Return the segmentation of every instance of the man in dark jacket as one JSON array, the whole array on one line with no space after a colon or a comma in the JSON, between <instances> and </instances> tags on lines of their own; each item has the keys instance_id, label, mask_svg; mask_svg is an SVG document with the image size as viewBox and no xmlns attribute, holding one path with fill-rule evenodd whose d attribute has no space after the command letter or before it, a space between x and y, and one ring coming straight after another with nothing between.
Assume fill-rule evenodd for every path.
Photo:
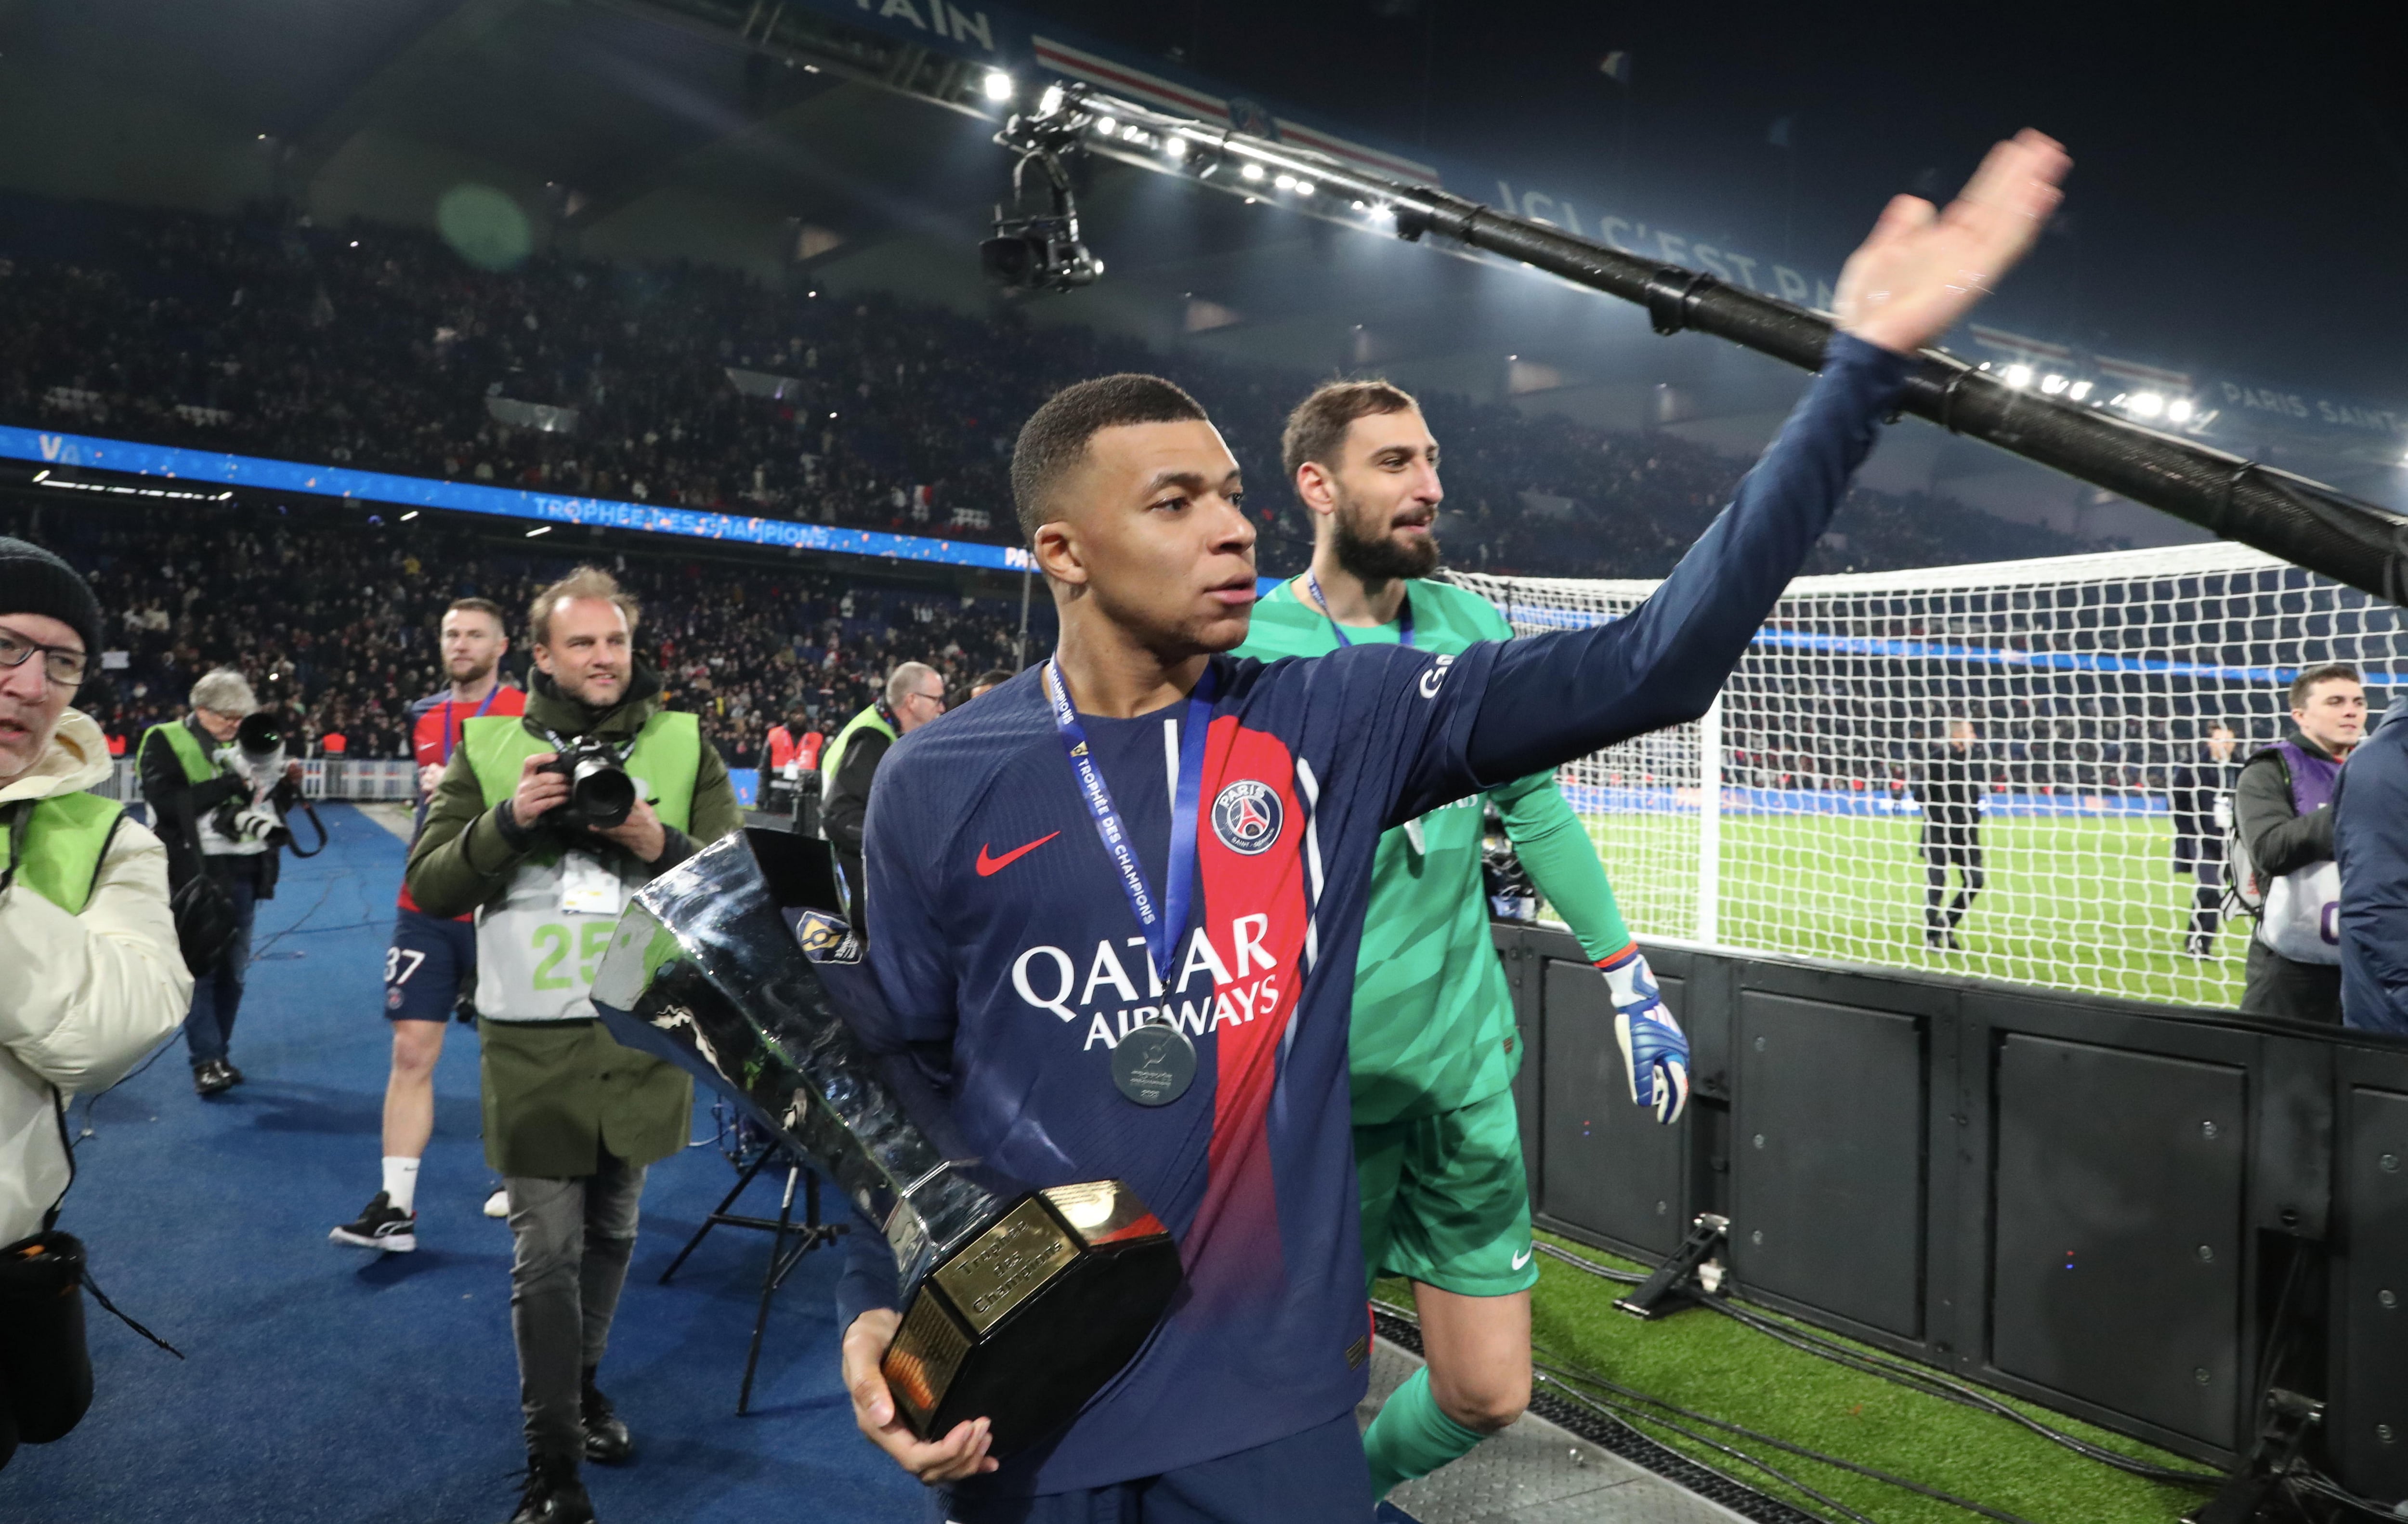
<instances>
[{"instance_id":1,"label":"man in dark jacket","mask_svg":"<svg viewBox=\"0 0 2408 1524\"><path fill-rule=\"evenodd\" d=\"M2344 762L2363 733L2366 706L2358 672L2344 663L2305 669L2289 686L2292 729L2282 741L2253 755L2241 770L2233 793L2236 826L2264 901L2248 954L2243 1013L2330 1023L2342 1020L2339 927L2332 909L2340 899L2338 871L2334 867L2334 816L2329 807Z\"/></svg>"},{"instance_id":2,"label":"man in dark jacket","mask_svg":"<svg viewBox=\"0 0 2408 1524\"><path fill-rule=\"evenodd\" d=\"M2172 868L2177 876L2192 879L2192 907L2185 942L2186 953L2198 959L2209 956L2220 924L2225 866L2225 834L2230 816L2230 794L2239 770L2233 760L2236 744L2234 731L2219 720L2212 724L2191 757L2177 764L2170 777L2169 798L2173 822Z\"/></svg>"},{"instance_id":3,"label":"man in dark jacket","mask_svg":"<svg viewBox=\"0 0 2408 1524\"><path fill-rule=\"evenodd\" d=\"M1924 814L1919 847L1926 867L1926 937L1928 946L1961 951L1955 929L1985 883L1985 859L1980 836L1980 809L1987 780L1987 766L1971 720L1951 719L1946 741L1925 749L1913 783ZM1951 866L1960 874L1957 894L1942 907Z\"/></svg>"},{"instance_id":4,"label":"man in dark jacket","mask_svg":"<svg viewBox=\"0 0 2408 1524\"><path fill-rule=\"evenodd\" d=\"M151 727L143 737L137 757L143 793L167 854L171 891L204 874L215 881L232 907L237 933L226 951L195 979L185 1032L195 1093L212 1097L245 1079L230 1059L230 1039L246 983L256 902L273 898L280 867L280 814L300 799L300 762L287 762L279 778L254 778L235 744L241 721L260 707L249 682L237 669L221 669L206 673L189 692L191 711L183 719Z\"/></svg>"},{"instance_id":5,"label":"man in dark jacket","mask_svg":"<svg viewBox=\"0 0 2408 1524\"><path fill-rule=\"evenodd\" d=\"M691 1083L676 1067L619 1046L595 1018L590 984L629 894L742 823L724 761L702 740L695 716L663 711L657 674L635 662L631 647L638 609L607 572L583 567L538 595L530 614L535 669L523 717L492 716L466 721L409 858L408 890L425 913L443 917L475 911L485 1145L489 1164L504 1176L515 1244L511 1303L530 1463L513 1524L589 1524L594 1516L578 1474L580 1458L616 1464L632 1457L632 1440L595 1382L636 1237L637 1210L648 1165L682 1148L690 1118ZM605 827L574 820L569 780L549 765L578 743L600 742L637 785L636 803L621 824Z\"/></svg>"},{"instance_id":6,"label":"man in dark jacket","mask_svg":"<svg viewBox=\"0 0 2408 1524\"><path fill-rule=\"evenodd\" d=\"M2408 712L2396 701L2355 752L2336 784L2332 808L2335 854L2341 884L2339 909L2343 1020L2347 1027L2408 1037Z\"/></svg>"},{"instance_id":7,"label":"man in dark jacket","mask_svg":"<svg viewBox=\"0 0 2408 1524\"><path fill-rule=\"evenodd\" d=\"M866 926L863 900L863 833L876 769L895 741L945 712L942 677L931 667L915 661L899 664L889 675L882 698L855 715L828 745L823 758L820 824L842 874L851 922L858 935Z\"/></svg>"}]
</instances>

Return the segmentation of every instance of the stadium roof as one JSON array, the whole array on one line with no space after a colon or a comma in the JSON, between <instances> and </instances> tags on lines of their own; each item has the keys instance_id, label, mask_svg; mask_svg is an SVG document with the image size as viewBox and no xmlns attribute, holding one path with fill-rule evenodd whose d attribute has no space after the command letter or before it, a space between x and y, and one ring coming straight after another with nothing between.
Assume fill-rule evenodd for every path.
<instances>
[{"instance_id":1,"label":"stadium roof","mask_svg":"<svg viewBox=\"0 0 2408 1524\"><path fill-rule=\"evenodd\" d=\"M323 221L358 216L425 225L444 192L467 181L498 187L527 210L542 241L598 257L703 259L840 291L876 287L978 311L998 299L979 284L971 250L1006 184L1007 159L989 141L998 108L982 94L990 61L1111 80L1116 89L1251 122L1408 173L1427 170L1487 196L1477 171L1438 164L1111 50L997 7L934 0L808 0L750 7L719 0L361 0L325 8L276 0L88 0L34 9L0 64L0 102L24 151L0 165L0 179L27 191L224 210L262 196L291 197ZM1500 398L1607 425L1669 428L1736 451L1761 444L1797 389L1793 372L1707 339L1656 340L1639 312L1558 283L1340 228L1277 203L1207 193L1137 165L1096 157L1085 169L1081 209L1110 278L1087 292L1026 300L1032 321L1082 323L1318 372L1377 367L1410 385ZM2187 537L2183 526L1964 440L1901 429L1868 473L1874 486L1937 491L2006 515L2145 543ZM2382 418L2358 437L2324 428L2326 399L2200 378L2201 412L2234 390L2221 441L2378 499L2395 499L2399 441ZM1660 231L1599 225L1585 230L1643 241ZM1580 220L1577 208L1537 203L1519 209Z\"/></svg>"}]
</instances>

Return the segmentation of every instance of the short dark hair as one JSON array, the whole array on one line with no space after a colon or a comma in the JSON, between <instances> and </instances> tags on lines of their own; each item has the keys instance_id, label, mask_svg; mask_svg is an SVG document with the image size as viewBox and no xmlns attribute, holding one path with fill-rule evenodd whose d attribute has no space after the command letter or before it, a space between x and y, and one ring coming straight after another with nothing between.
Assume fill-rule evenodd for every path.
<instances>
[{"instance_id":1,"label":"short dark hair","mask_svg":"<svg viewBox=\"0 0 2408 1524\"><path fill-rule=\"evenodd\" d=\"M1326 381L1297 405L1287 419L1282 438L1283 467L1291 482L1301 465L1310 461L1333 468L1351 424L1362 417L1396 413L1419 408L1413 396L1383 379Z\"/></svg>"},{"instance_id":2,"label":"short dark hair","mask_svg":"<svg viewBox=\"0 0 2408 1524\"><path fill-rule=\"evenodd\" d=\"M2325 682L2340 680L2362 683L2360 671L2352 664L2335 662L2304 669L2292 681L2288 692L2289 707L2296 710L2305 707L2315 686Z\"/></svg>"},{"instance_id":3,"label":"short dark hair","mask_svg":"<svg viewBox=\"0 0 2408 1524\"><path fill-rule=\"evenodd\" d=\"M1061 480L1082 460L1092 437L1105 428L1149 424L1209 420L1206 411L1190 395L1168 380L1139 373L1121 373L1076 383L1055 394L1031 415L1018 435L1010 465L1010 484L1023 536L1032 540L1037 528L1054 518L1049 501Z\"/></svg>"},{"instance_id":4,"label":"short dark hair","mask_svg":"<svg viewBox=\"0 0 2408 1524\"><path fill-rule=\"evenodd\" d=\"M1010 681L1016 674L1009 669L994 668L981 672L971 679L968 686L973 690L982 687L996 687Z\"/></svg>"},{"instance_id":5,"label":"short dark hair","mask_svg":"<svg viewBox=\"0 0 2408 1524\"><path fill-rule=\"evenodd\" d=\"M455 599L447 606L444 611L445 615L454 611L465 611L481 614L491 618L507 638L507 617L502 608L494 601L480 597L468 597Z\"/></svg>"}]
</instances>

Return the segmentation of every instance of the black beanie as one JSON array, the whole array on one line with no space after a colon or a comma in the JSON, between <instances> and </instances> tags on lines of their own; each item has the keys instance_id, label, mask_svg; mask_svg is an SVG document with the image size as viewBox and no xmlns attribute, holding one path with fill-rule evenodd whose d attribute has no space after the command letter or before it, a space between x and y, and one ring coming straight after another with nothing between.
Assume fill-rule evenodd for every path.
<instances>
[{"instance_id":1,"label":"black beanie","mask_svg":"<svg viewBox=\"0 0 2408 1524\"><path fill-rule=\"evenodd\" d=\"M33 613L55 618L76 629L93 664L96 666L101 653L102 611L89 585L66 562L47 550L22 539L0 536L0 614Z\"/></svg>"}]
</instances>

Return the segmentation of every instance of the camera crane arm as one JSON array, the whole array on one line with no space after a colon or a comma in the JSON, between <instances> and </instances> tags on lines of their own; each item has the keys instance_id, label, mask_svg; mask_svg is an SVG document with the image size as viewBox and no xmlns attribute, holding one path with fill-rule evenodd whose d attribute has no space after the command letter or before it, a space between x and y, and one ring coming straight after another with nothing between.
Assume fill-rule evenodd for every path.
<instances>
[{"instance_id":1,"label":"camera crane arm","mask_svg":"<svg viewBox=\"0 0 2408 1524\"><path fill-rule=\"evenodd\" d=\"M1835 324L1829 317L1684 267L1642 257L1432 187L1356 168L1324 154L1161 112L1075 84L1047 88L1034 111L1011 116L995 140L1026 163L1036 159L1054 180L1057 205L1069 220L1069 248L1094 268L1074 279L1032 282L1062 287L1091 282L1102 269L1080 246L1064 160L1081 145L1110 140L1160 149L1198 178L1211 179L1230 165L1297 176L1362 204L1367 226L1415 241L1433 232L1645 308L1656 333L1669 336L1688 329L1714 335L1806 370L1817 370ZM2102 410L2014 387L1940 349L1925 350L1897 408L2109 491L2396 604L2408 603L2408 517L2306 478L2109 415Z\"/></svg>"}]
</instances>

